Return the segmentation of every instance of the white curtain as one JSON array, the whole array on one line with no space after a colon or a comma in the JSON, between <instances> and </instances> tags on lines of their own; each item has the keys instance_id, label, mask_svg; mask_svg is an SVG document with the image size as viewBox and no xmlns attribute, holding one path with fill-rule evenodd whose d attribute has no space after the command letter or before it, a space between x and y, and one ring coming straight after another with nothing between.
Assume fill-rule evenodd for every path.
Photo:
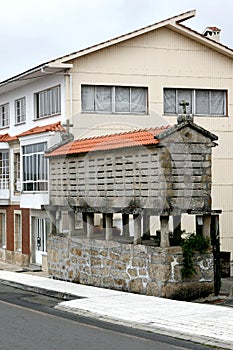
<instances>
[{"instance_id":1,"label":"white curtain","mask_svg":"<svg viewBox=\"0 0 233 350\"><path fill-rule=\"evenodd\" d=\"M115 90L115 112L130 112L130 89L126 87L116 87Z\"/></svg>"},{"instance_id":2,"label":"white curtain","mask_svg":"<svg viewBox=\"0 0 233 350\"><path fill-rule=\"evenodd\" d=\"M224 103L225 97L225 92L223 91L211 91L211 114L214 115L224 115L225 113Z\"/></svg>"},{"instance_id":3,"label":"white curtain","mask_svg":"<svg viewBox=\"0 0 233 350\"><path fill-rule=\"evenodd\" d=\"M141 113L146 113L146 103L147 105L146 96L146 92L145 88L131 88L131 110L132 112Z\"/></svg>"},{"instance_id":4,"label":"white curtain","mask_svg":"<svg viewBox=\"0 0 233 350\"><path fill-rule=\"evenodd\" d=\"M93 112L94 110L94 86L83 85L81 88L81 97L82 107L82 111L89 111Z\"/></svg>"},{"instance_id":5,"label":"white curtain","mask_svg":"<svg viewBox=\"0 0 233 350\"><path fill-rule=\"evenodd\" d=\"M210 107L209 100L209 91L207 90L196 90L196 109L195 114L203 115L207 115L211 113L210 112L209 107Z\"/></svg>"},{"instance_id":6,"label":"white curtain","mask_svg":"<svg viewBox=\"0 0 233 350\"><path fill-rule=\"evenodd\" d=\"M98 112L112 112L112 89L111 87L103 86L96 86L95 105L95 111Z\"/></svg>"},{"instance_id":7,"label":"white curtain","mask_svg":"<svg viewBox=\"0 0 233 350\"><path fill-rule=\"evenodd\" d=\"M164 89L164 113L167 113L176 114L176 90L174 89Z\"/></svg>"}]
</instances>

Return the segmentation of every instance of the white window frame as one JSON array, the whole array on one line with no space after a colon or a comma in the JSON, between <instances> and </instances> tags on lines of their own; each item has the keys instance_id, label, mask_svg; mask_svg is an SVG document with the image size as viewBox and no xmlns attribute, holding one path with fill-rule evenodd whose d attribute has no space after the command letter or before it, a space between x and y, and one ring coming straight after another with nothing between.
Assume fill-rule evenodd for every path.
<instances>
[{"instance_id":1,"label":"white window frame","mask_svg":"<svg viewBox=\"0 0 233 350\"><path fill-rule=\"evenodd\" d=\"M47 142L41 142L36 144L26 145L22 147L23 169L23 182L22 180L23 188L23 192L48 192L48 159L44 158L44 151L47 147Z\"/></svg>"},{"instance_id":2,"label":"white window frame","mask_svg":"<svg viewBox=\"0 0 233 350\"><path fill-rule=\"evenodd\" d=\"M81 107L82 113L113 114L120 114L141 115L146 115L148 112L148 89L147 87L139 86L124 86L96 85L85 84L81 85ZM127 111L117 111L116 108L116 89L118 88L129 89L129 110ZM97 102L97 89L100 88L108 88L110 91L110 109L105 111L98 110L96 100ZM139 109L138 111L133 108L132 99L132 93L133 89L141 89L144 93L145 94L144 99L145 104L143 106L144 110L140 111ZM83 98L82 96L83 88L88 87L95 89L94 90L94 96L93 94L94 102L94 109L88 109L84 108L83 103Z\"/></svg>"},{"instance_id":3,"label":"white window frame","mask_svg":"<svg viewBox=\"0 0 233 350\"><path fill-rule=\"evenodd\" d=\"M14 250L20 252L22 251L22 214L20 210L14 210ZM19 219L17 224L16 220L17 218Z\"/></svg>"},{"instance_id":4,"label":"white window frame","mask_svg":"<svg viewBox=\"0 0 233 350\"><path fill-rule=\"evenodd\" d=\"M178 101L178 93L181 92L190 92L191 94L191 103L187 108L188 113L192 114L196 116L201 116L205 117L208 116L215 117L215 116L219 117L223 117L227 116L227 90L223 89L199 89L177 88L164 88L163 94L164 102L164 114L167 115L176 115L182 113L182 108L178 104L182 101ZM209 113L197 113L196 102L196 92L198 91L205 91L208 93L209 109ZM218 114L212 113L211 108L211 93L214 92L220 92L223 94L224 104L223 108L223 112L222 114ZM165 91L167 90L174 90L175 92L175 111L173 112L167 112L165 109Z\"/></svg>"},{"instance_id":5,"label":"white window frame","mask_svg":"<svg viewBox=\"0 0 233 350\"><path fill-rule=\"evenodd\" d=\"M8 150L6 151L1 150L0 153L0 189L3 190L9 189L9 152Z\"/></svg>"},{"instance_id":6,"label":"white window frame","mask_svg":"<svg viewBox=\"0 0 233 350\"><path fill-rule=\"evenodd\" d=\"M1 215L2 219L0 219L0 225L2 226L1 228L1 232L2 236L1 234L0 248L6 249L7 240L6 231L6 211L4 210L0 210L0 217Z\"/></svg>"},{"instance_id":7,"label":"white window frame","mask_svg":"<svg viewBox=\"0 0 233 350\"><path fill-rule=\"evenodd\" d=\"M15 153L13 154L14 158L14 192L18 192L18 194L21 190L21 178L20 174L21 168L20 155L20 151L18 150L13 152Z\"/></svg>"},{"instance_id":8,"label":"white window frame","mask_svg":"<svg viewBox=\"0 0 233 350\"><path fill-rule=\"evenodd\" d=\"M36 119L40 119L42 118L61 114L61 89L60 85L58 85L38 92L34 94L35 118Z\"/></svg>"},{"instance_id":9,"label":"white window frame","mask_svg":"<svg viewBox=\"0 0 233 350\"><path fill-rule=\"evenodd\" d=\"M25 123L26 121L26 99L27 98L23 97L16 100L15 101L15 122L16 126L18 124Z\"/></svg>"},{"instance_id":10,"label":"white window frame","mask_svg":"<svg viewBox=\"0 0 233 350\"><path fill-rule=\"evenodd\" d=\"M5 104L0 105L0 128L10 127L9 126L9 103L5 103Z\"/></svg>"}]
</instances>

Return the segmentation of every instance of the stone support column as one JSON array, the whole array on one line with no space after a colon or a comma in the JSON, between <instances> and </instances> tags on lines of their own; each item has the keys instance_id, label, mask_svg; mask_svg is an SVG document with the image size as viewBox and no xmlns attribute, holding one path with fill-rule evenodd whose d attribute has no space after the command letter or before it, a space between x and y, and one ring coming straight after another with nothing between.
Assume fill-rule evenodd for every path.
<instances>
[{"instance_id":1,"label":"stone support column","mask_svg":"<svg viewBox=\"0 0 233 350\"><path fill-rule=\"evenodd\" d=\"M203 236L210 239L211 235L211 215L209 214L205 214L207 215L203 215L203 225L202 232Z\"/></svg>"},{"instance_id":2,"label":"stone support column","mask_svg":"<svg viewBox=\"0 0 233 350\"><path fill-rule=\"evenodd\" d=\"M83 231L86 236L87 234L87 214L86 213L82 213L83 228Z\"/></svg>"},{"instance_id":3,"label":"stone support column","mask_svg":"<svg viewBox=\"0 0 233 350\"><path fill-rule=\"evenodd\" d=\"M94 213L87 213L86 216L87 224L86 222L87 228L87 238L89 238L89 239L94 237Z\"/></svg>"},{"instance_id":4,"label":"stone support column","mask_svg":"<svg viewBox=\"0 0 233 350\"><path fill-rule=\"evenodd\" d=\"M68 217L69 231L69 236L71 236L75 234L75 213L73 211L69 211L68 213Z\"/></svg>"},{"instance_id":5,"label":"stone support column","mask_svg":"<svg viewBox=\"0 0 233 350\"><path fill-rule=\"evenodd\" d=\"M123 212L122 217L122 221L123 231L123 235L124 237L128 237L130 236L129 223L129 214L124 214Z\"/></svg>"},{"instance_id":6,"label":"stone support column","mask_svg":"<svg viewBox=\"0 0 233 350\"><path fill-rule=\"evenodd\" d=\"M165 248L170 246L169 239L169 216L160 216L161 232L161 238L160 247Z\"/></svg>"},{"instance_id":7,"label":"stone support column","mask_svg":"<svg viewBox=\"0 0 233 350\"><path fill-rule=\"evenodd\" d=\"M112 239L113 237L113 215L112 213L108 213L106 214L105 215L105 220L106 228L106 232L105 239L108 241Z\"/></svg>"},{"instance_id":8,"label":"stone support column","mask_svg":"<svg viewBox=\"0 0 233 350\"><path fill-rule=\"evenodd\" d=\"M141 217L142 219L141 214L135 214L133 215L134 225L134 244L141 244Z\"/></svg>"},{"instance_id":9,"label":"stone support column","mask_svg":"<svg viewBox=\"0 0 233 350\"><path fill-rule=\"evenodd\" d=\"M174 237L179 238L181 237L181 215L175 215L177 216L173 216L173 233Z\"/></svg>"},{"instance_id":10,"label":"stone support column","mask_svg":"<svg viewBox=\"0 0 233 350\"><path fill-rule=\"evenodd\" d=\"M148 212L144 212L143 215L143 236L149 237L147 238L150 239L150 214L149 216Z\"/></svg>"},{"instance_id":11,"label":"stone support column","mask_svg":"<svg viewBox=\"0 0 233 350\"><path fill-rule=\"evenodd\" d=\"M57 231L56 224L56 211L51 211L49 212L50 218L50 231L52 235L56 235Z\"/></svg>"}]
</instances>

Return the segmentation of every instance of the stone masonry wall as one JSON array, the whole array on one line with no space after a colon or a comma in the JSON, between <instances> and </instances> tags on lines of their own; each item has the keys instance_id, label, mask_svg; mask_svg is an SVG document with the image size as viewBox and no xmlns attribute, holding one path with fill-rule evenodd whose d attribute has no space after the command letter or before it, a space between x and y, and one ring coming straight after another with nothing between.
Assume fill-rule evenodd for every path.
<instances>
[{"instance_id":1,"label":"stone masonry wall","mask_svg":"<svg viewBox=\"0 0 233 350\"><path fill-rule=\"evenodd\" d=\"M181 247L174 247L164 248L140 245L124 244L118 242L86 239L79 239L61 236L50 236L48 242L48 270L51 277L55 279L60 279L77 283L142 294L184 300L190 300L202 296L210 294L213 290L214 286L213 267L213 258L211 253L201 255L196 253L195 258L195 262L196 274L193 278L186 281L182 279L181 273L182 263L182 251Z\"/></svg>"}]
</instances>

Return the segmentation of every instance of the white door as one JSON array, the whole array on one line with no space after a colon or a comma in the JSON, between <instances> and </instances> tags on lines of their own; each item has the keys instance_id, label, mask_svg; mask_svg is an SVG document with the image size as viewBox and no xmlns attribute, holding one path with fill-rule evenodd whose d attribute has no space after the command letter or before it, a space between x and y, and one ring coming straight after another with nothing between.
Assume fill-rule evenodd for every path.
<instances>
[{"instance_id":1,"label":"white door","mask_svg":"<svg viewBox=\"0 0 233 350\"><path fill-rule=\"evenodd\" d=\"M50 224L48 219L35 217L33 219L34 225L33 223L34 229L34 235L35 255L35 263L41 265L42 265L42 257L47 251L47 238L49 230Z\"/></svg>"}]
</instances>

